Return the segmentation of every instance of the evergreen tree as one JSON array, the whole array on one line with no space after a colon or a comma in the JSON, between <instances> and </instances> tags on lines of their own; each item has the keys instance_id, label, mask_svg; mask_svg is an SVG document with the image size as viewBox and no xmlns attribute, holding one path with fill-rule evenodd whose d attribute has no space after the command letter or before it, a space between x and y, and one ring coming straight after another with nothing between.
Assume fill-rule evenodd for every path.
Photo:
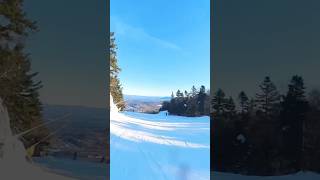
<instances>
[{"instance_id":1,"label":"evergreen tree","mask_svg":"<svg viewBox=\"0 0 320 180\"><path fill-rule=\"evenodd\" d=\"M125 108L125 104L122 91L122 87L119 79L118 76L121 70L119 66L118 65L117 55L116 50L117 52L117 46L115 41L114 32L111 32L110 35L110 92L113 98L114 102L120 110L123 110Z\"/></svg>"},{"instance_id":2,"label":"evergreen tree","mask_svg":"<svg viewBox=\"0 0 320 180\"><path fill-rule=\"evenodd\" d=\"M305 96L305 90L304 83L302 77L298 76L293 76L289 85L288 86L288 91L282 103L282 109L281 114L282 118L282 128L285 140L284 142L286 145L284 152L287 155L288 159L292 160L293 167L297 170L300 170L302 165L302 154L304 145L303 144L303 130L304 122L306 118L306 114L308 110L308 103Z\"/></svg>"},{"instance_id":3,"label":"evergreen tree","mask_svg":"<svg viewBox=\"0 0 320 180\"><path fill-rule=\"evenodd\" d=\"M176 97L178 98L182 98L183 96L183 94L179 89L176 93Z\"/></svg>"},{"instance_id":4,"label":"evergreen tree","mask_svg":"<svg viewBox=\"0 0 320 180\"><path fill-rule=\"evenodd\" d=\"M7 107L11 122L11 129L16 133L32 128L43 123L41 113L42 107L39 98L38 90L42 87L41 82L35 82L34 78L38 73L31 73L31 63L28 55L24 51L25 41L29 34L37 30L36 23L26 18L26 14L23 10L23 0L3 0L0 4L0 14L1 18L0 25L0 96L3 100L4 105ZM26 147L38 141L49 133L46 128L43 128L24 136L24 142Z\"/></svg>"},{"instance_id":5,"label":"evergreen tree","mask_svg":"<svg viewBox=\"0 0 320 180\"><path fill-rule=\"evenodd\" d=\"M162 103L162 107L161 110L167 110L172 114L188 116L196 116L209 115L210 111L210 101L209 96L206 92L206 90L204 86L203 85L200 89L199 93L197 94L192 95L192 93L188 93L185 89L184 94L183 91L177 90L176 95L175 97L173 91L171 97L171 98L170 102L166 102ZM193 85L193 93L197 92L195 87Z\"/></svg>"},{"instance_id":6,"label":"evergreen tree","mask_svg":"<svg viewBox=\"0 0 320 180\"><path fill-rule=\"evenodd\" d=\"M249 108L249 99L244 91L241 91L238 96L238 98L240 106L240 110L242 115L248 112Z\"/></svg>"},{"instance_id":7,"label":"evergreen tree","mask_svg":"<svg viewBox=\"0 0 320 180\"><path fill-rule=\"evenodd\" d=\"M118 67L117 52L117 46L115 40L115 36L114 32L110 32L110 76L113 77L117 76L120 72L121 70L119 66Z\"/></svg>"},{"instance_id":8,"label":"evergreen tree","mask_svg":"<svg viewBox=\"0 0 320 180\"><path fill-rule=\"evenodd\" d=\"M165 101L163 102L162 103L162 107L161 105L160 111L165 111L165 110L169 111L170 107L170 102L166 101Z\"/></svg>"},{"instance_id":9,"label":"evergreen tree","mask_svg":"<svg viewBox=\"0 0 320 180\"><path fill-rule=\"evenodd\" d=\"M176 95L176 97L173 105L174 109L171 110L173 110L175 114L180 115L182 115L184 111L184 100L183 93L179 90L177 90Z\"/></svg>"},{"instance_id":10,"label":"evergreen tree","mask_svg":"<svg viewBox=\"0 0 320 180\"><path fill-rule=\"evenodd\" d=\"M236 109L234 101L232 97L231 96L227 99L226 99L224 104L223 105L224 107L223 108L227 116L227 117L232 118L236 113Z\"/></svg>"},{"instance_id":11,"label":"evergreen tree","mask_svg":"<svg viewBox=\"0 0 320 180\"><path fill-rule=\"evenodd\" d=\"M214 95L213 99L212 100L212 106L215 111L216 115L222 115L220 114L224 113L225 109L224 110L226 100L225 95L225 94L222 89L218 89Z\"/></svg>"},{"instance_id":12,"label":"evergreen tree","mask_svg":"<svg viewBox=\"0 0 320 180\"><path fill-rule=\"evenodd\" d=\"M189 97L189 92L188 94L187 90L184 91L185 97Z\"/></svg>"},{"instance_id":13,"label":"evergreen tree","mask_svg":"<svg viewBox=\"0 0 320 180\"><path fill-rule=\"evenodd\" d=\"M194 87L196 86L192 86L191 91L191 96L194 97L198 94L196 93L198 93L196 88Z\"/></svg>"},{"instance_id":14,"label":"evergreen tree","mask_svg":"<svg viewBox=\"0 0 320 180\"><path fill-rule=\"evenodd\" d=\"M36 31L37 29L36 22L30 20L26 17L26 13L23 10L23 0L2 0L0 4L0 13L1 17L0 32L0 44L2 51L4 48L8 50L7 48L12 49L13 49L20 44L24 42L20 40L25 39L30 33Z\"/></svg>"},{"instance_id":15,"label":"evergreen tree","mask_svg":"<svg viewBox=\"0 0 320 180\"><path fill-rule=\"evenodd\" d=\"M291 117L300 121L304 119L306 115L306 111L308 110L308 103L306 99L304 83L302 77L298 76L293 76L289 85L288 86L288 91L282 103L282 113L285 117L284 118L292 122ZM286 118L286 117L286 116L292 116L288 118Z\"/></svg>"},{"instance_id":16,"label":"evergreen tree","mask_svg":"<svg viewBox=\"0 0 320 180\"><path fill-rule=\"evenodd\" d=\"M260 89L261 92L256 94L256 102L259 110L261 110L267 117L272 114L275 109L276 111L276 106L278 105L280 100L280 96L275 86L268 76L267 76L261 84L259 85Z\"/></svg>"},{"instance_id":17,"label":"evergreen tree","mask_svg":"<svg viewBox=\"0 0 320 180\"><path fill-rule=\"evenodd\" d=\"M198 109L199 113L203 115L204 113L205 115L205 102L207 98L207 96L205 86L202 85L200 88L198 95L197 102L198 100Z\"/></svg>"}]
</instances>

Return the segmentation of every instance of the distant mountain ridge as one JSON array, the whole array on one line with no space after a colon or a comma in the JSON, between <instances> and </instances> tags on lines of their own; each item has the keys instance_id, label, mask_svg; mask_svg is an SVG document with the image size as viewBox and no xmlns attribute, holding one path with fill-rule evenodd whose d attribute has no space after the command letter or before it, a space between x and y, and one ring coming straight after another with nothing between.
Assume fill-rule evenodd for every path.
<instances>
[{"instance_id":1,"label":"distant mountain ridge","mask_svg":"<svg viewBox=\"0 0 320 180\"><path fill-rule=\"evenodd\" d=\"M170 97L163 96L165 97L157 96L149 96L131 95L124 95L124 99L126 103L126 106L125 111L143 112L146 113L154 113L158 112L160 108L163 101L168 101L172 98Z\"/></svg>"},{"instance_id":2,"label":"distant mountain ridge","mask_svg":"<svg viewBox=\"0 0 320 180\"><path fill-rule=\"evenodd\" d=\"M61 151L65 153L81 152L84 156L104 156L106 152L104 151L106 150L109 137L109 119L107 108L99 108L79 106L57 105L51 105L45 104L43 108L42 114L45 121L49 121L63 116L67 114L71 115L65 119L59 120L55 122L48 124L47 128L52 132L58 131L52 137L50 141L50 149L55 149Z\"/></svg>"},{"instance_id":3,"label":"distant mountain ridge","mask_svg":"<svg viewBox=\"0 0 320 180\"><path fill-rule=\"evenodd\" d=\"M134 101L149 102L159 102L166 101L171 99L171 97L169 97L163 96L165 97L157 96L148 96L132 95L124 95L124 100L127 101Z\"/></svg>"}]
</instances>

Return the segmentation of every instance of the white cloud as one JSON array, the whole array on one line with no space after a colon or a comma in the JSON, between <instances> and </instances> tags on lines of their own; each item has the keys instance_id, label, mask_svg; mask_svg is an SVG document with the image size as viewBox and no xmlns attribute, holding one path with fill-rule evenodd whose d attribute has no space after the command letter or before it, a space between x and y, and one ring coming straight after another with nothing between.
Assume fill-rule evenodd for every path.
<instances>
[{"instance_id":1,"label":"white cloud","mask_svg":"<svg viewBox=\"0 0 320 180\"><path fill-rule=\"evenodd\" d=\"M111 16L111 23L112 31L113 31L117 34L133 38L139 40L139 41L144 40L162 47L171 49L176 50L181 50L181 47L180 47L174 43L168 41L157 37L146 32L143 28L137 27L132 26L122 21L118 18L113 16Z\"/></svg>"}]
</instances>

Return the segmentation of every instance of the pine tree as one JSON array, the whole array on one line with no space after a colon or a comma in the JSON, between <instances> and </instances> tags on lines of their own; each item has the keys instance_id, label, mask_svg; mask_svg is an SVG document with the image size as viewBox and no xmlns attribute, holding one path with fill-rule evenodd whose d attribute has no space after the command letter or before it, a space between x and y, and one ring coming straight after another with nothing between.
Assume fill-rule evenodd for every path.
<instances>
[{"instance_id":1,"label":"pine tree","mask_svg":"<svg viewBox=\"0 0 320 180\"><path fill-rule=\"evenodd\" d=\"M200 90L197 95L197 91L195 87L193 86L192 91L196 94L189 93L185 90L186 91L177 90L176 95L175 97L173 91L172 93L170 102L163 103L161 110L166 110L166 109L172 114L187 116L194 116L209 115L210 113L210 102L209 95L210 91L208 90L206 94L206 91L205 86L201 86Z\"/></svg>"},{"instance_id":2,"label":"pine tree","mask_svg":"<svg viewBox=\"0 0 320 180\"><path fill-rule=\"evenodd\" d=\"M194 86L192 86L191 91L191 96L194 97L196 96L198 92L197 91L196 87Z\"/></svg>"},{"instance_id":3,"label":"pine tree","mask_svg":"<svg viewBox=\"0 0 320 180\"><path fill-rule=\"evenodd\" d=\"M308 103L305 96L305 90L304 83L302 77L298 76L293 76L289 85L288 86L288 91L282 103L282 109L281 114L282 118L282 128L285 139L286 148L285 149L286 155L288 155L288 159L293 160L293 165L296 170L300 170L302 163L301 165L303 146L304 148L303 139L303 130L304 122L306 118L306 114L308 110Z\"/></svg>"},{"instance_id":4,"label":"pine tree","mask_svg":"<svg viewBox=\"0 0 320 180\"><path fill-rule=\"evenodd\" d=\"M117 76L121 70L119 66L118 67L117 54L117 46L115 42L115 36L114 32L110 32L110 76L113 77Z\"/></svg>"},{"instance_id":5,"label":"pine tree","mask_svg":"<svg viewBox=\"0 0 320 180\"><path fill-rule=\"evenodd\" d=\"M280 98L280 96L275 86L268 76L267 76L261 84L259 85L261 93L257 93L256 96L256 102L259 110L261 110L267 117L272 113L274 112L271 112L277 109L275 107L279 104Z\"/></svg>"},{"instance_id":6,"label":"pine tree","mask_svg":"<svg viewBox=\"0 0 320 180\"><path fill-rule=\"evenodd\" d=\"M173 111L178 115L183 115L185 111L184 102L184 93L183 95L182 91L178 90L177 89L176 96L174 103L174 107Z\"/></svg>"},{"instance_id":7,"label":"pine tree","mask_svg":"<svg viewBox=\"0 0 320 180\"><path fill-rule=\"evenodd\" d=\"M184 96L182 92L179 90L176 92L176 97L178 98L182 98Z\"/></svg>"},{"instance_id":8,"label":"pine tree","mask_svg":"<svg viewBox=\"0 0 320 180\"><path fill-rule=\"evenodd\" d=\"M167 111L165 110L169 111L170 109L170 102L166 101L164 101L163 100L162 105L159 111Z\"/></svg>"},{"instance_id":9,"label":"pine tree","mask_svg":"<svg viewBox=\"0 0 320 180\"><path fill-rule=\"evenodd\" d=\"M207 97L205 86L202 85L200 88L198 95L197 102L198 100L199 107L198 105L198 110L200 114L200 115L204 115L205 113L205 101Z\"/></svg>"},{"instance_id":10,"label":"pine tree","mask_svg":"<svg viewBox=\"0 0 320 180\"><path fill-rule=\"evenodd\" d=\"M215 111L216 114L219 115L223 114L225 111L224 106L225 108L226 97L225 99L225 94L222 89L218 89L214 95L213 99L212 100L212 106Z\"/></svg>"},{"instance_id":11,"label":"pine tree","mask_svg":"<svg viewBox=\"0 0 320 180\"><path fill-rule=\"evenodd\" d=\"M125 105L122 91L122 87L119 79L118 76L121 70L119 66L118 65L117 55L116 50L117 52L117 46L115 41L114 32L111 32L110 35L110 92L113 98L114 102L120 110L123 110L125 107Z\"/></svg>"},{"instance_id":12,"label":"pine tree","mask_svg":"<svg viewBox=\"0 0 320 180\"><path fill-rule=\"evenodd\" d=\"M16 44L22 43L21 40L25 39L30 33L36 31L37 29L36 22L27 19L26 14L23 10L23 1L21 0L2 0L0 4L0 14L2 17L0 28L0 43L1 49L5 48L9 48L13 49L18 45Z\"/></svg>"},{"instance_id":13,"label":"pine tree","mask_svg":"<svg viewBox=\"0 0 320 180\"><path fill-rule=\"evenodd\" d=\"M248 112L249 108L249 99L244 91L241 91L238 96L238 99L239 101L241 114L243 115Z\"/></svg>"},{"instance_id":14,"label":"pine tree","mask_svg":"<svg viewBox=\"0 0 320 180\"><path fill-rule=\"evenodd\" d=\"M185 97L189 97L189 92L188 94L187 90L184 91Z\"/></svg>"},{"instance_id":15,"label":"pine tree","mask_svg":"<svg viewBox=\"0 0 320 180\"><path fill-rule=\"evenodd\" d=\"M31 63L28 55L24 51L25 40L29 35L31 33L37 31L36 23L26 18L26 14L23 10L23 0L3 0L0 4L0 14L1 18L0 25L0 96L3 100L4 105L7 107L11 122L11 127L15 133L21 132L43 123L41 113L42 108L40 103L38 90L42 87L41 82L35 82L34 78L38 73L31 73ZM24 136L24 142L27 147L41 139L48 133L47 129L43 128Z\"/></svg>"},{"instance_id":16,"label":"pine tree","mask_svg":"<svg viewBox=\"0 0 320 180\"><path fill-rule=\"evenodd\" d=\"M224 105L223 103L223 108L226 114L229 118L232 118L236 113L236 109L234 101L232 97L230 96L227 100L226 98Z\"/></svg>"},{"instance_id":17,"label":"pine tree","mask_svg":"<svg viewBox=\"0 0 320 180\"><path fill-rule=\"evenodd\" d=\"M176 112L176 99L172 90L171 98L168 106L168 112L172 114L175 114Z\"/></svg>"}]
</instances>

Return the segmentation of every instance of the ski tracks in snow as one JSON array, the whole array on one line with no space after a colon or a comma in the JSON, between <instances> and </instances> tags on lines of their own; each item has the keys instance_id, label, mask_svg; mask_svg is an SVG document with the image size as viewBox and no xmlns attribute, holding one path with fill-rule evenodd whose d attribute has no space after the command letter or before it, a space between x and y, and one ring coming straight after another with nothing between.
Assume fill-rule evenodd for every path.
<instances>
[{"instance_id":1,"label":"ski tracks in snow","mask_svg":"<svg viewBox=\"0 0 320 180\"><path fill-rule=\"evenodd\" d=\"M168 117L169 121L171 116L163 116L155 115L152 120L145 120L132 117L122 113L114 112L110 114L110 133L121 138L131 141L138 142L146 142L164 145L171 146L175 146L185 148L209 148L209 144L204 144L196 143L188 141L188 137L190 136L190 132L195 131L196 134L199 131L208 131L208 122L205 123L201 122L164 122L163 120L159 121L158 119L163 119ZM158 131L170 131L174 132L181 130L187 134L179 134L179 138L172 136L163 135ZM188 120L188 118L181 117L180 120ZM152 118L148 113L146 118ZM134 113L130 114L134 116ZM141 116L141 113L138 114Z\"/></svg>"}]
</instances>

